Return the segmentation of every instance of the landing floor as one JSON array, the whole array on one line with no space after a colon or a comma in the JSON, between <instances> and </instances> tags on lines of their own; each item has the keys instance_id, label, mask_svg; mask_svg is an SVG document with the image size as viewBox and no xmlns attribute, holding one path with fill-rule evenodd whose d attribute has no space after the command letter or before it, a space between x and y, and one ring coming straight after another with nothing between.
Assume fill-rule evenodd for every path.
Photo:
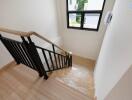
<instances>
[{"instance_id":1,"label":"landing floor","mask_svg":"<svg viewBox=\"0 0 132 100\"><path fill-rule=\"evenodd\" d=\"M70 68L68 68L61 70L56 71L51 74L50 77L55 78L61 82L62 82L75 89L79 91L92 98L94 97L94 85L93 74L95 63L95 61L94 61L80 57L76 56L73 56L73 66Z\"/></svg>"}]
</instances>

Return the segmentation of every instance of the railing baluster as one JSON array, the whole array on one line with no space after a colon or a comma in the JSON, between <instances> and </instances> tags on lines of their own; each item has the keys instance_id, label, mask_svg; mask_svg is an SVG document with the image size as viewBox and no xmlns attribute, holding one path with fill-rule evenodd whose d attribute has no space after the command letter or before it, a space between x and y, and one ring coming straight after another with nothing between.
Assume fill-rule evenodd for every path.
<instances>
[{"instance_id":1,"label":"railing baluster","mask_svg":"<svg viewBox=\"0 0 132 100\"><path fill-rule=\"evenodd\" d=\"M31 68L36 70L36 67L34 67L34 64L31 59L26 49L24 48L26 47L21 44L20 47L22 54L24 57L26 61L28 66L31 67Z\"/></svg>"},{"instance_id":2,"label":"railing baluster","mask_svg":"<svg viewBox=\"0 0 132 100\"><path fill-rule=\"evenodd\" d=\"M68 53L68 67L70 67L70 55Z\"/></svg>"},{"instance_id":3,"label":"railing baluster","mask_svg":"<svg viewBox=\"0 0 132 100\"><path fill-rule=\"evenodd\" d=\"M37 49L35 45L32 41L30 37L27 37L29 42L29 44L27 45L25 44L29 54L31 57L35 65L39 70L39 75L40 77L44 75L44 79L48 79L48 77L43 64L42 63L41 59L38 53Z\"/></svg>"},{"instance_id":4,"label":"railing baluster","mask_svg":"<svg viewBox=\"0 0 132 100\"><path fill-rule=\"evenodd\" d=\"M72 55L70 55L70 65L72 68Z\"/></svg>"},{"instance_id":5,"label":"railing baluster","mask_svg":"<svg viewBox=\"0 0 132 100\"><path fill-rule=\"evenodd\" d=\"M66 63L67 67L69 67L68 62L69 64L69 58L67 54L66 56Z\"/></svg>"},{"instance_id":6,"label":"railing baluster","mask_svg":"<svg viewBox=\"0 0 132 100\"><path fill-rule=\"evenodd\" d=\"M63 67L65 67L65 56L63 56Z\"/></svg>"},{"instance_id":7,"label":"railing baluster","mask_svg":"<svg viewBox=\"0 0 132 100\"><path fill-rule=\"evenodd\" d=\"M64 64L66 68L66 56L64 56Z\"/></svg>"},{"instance_id":8,"label":"railing baluster","mask_svg":"<svg viewBox=\"0 0 132 100\"><path fill-rule=\"evenodd\" d=\"M28 42L25 39L24 37L21 37L23 41L23 42L28 49L29 54L31 57L34 63L35 63L35 65L34 68L36 68L39 73L39 75L40 77L43 76L43 72L39 64L39 66L35 66L38 65L36 62L34 62L34 58L37 56L35 52L33 49L34 49L34 47L33 44L30 38L28 38L29 41L30 43L29 45ZM30 52L31 51L33 50L33 52ZM35 61L39 59L36 59ZM34 52L34 54L33 53ZM30 46L30 47L29 47ZM35 55L34 54L35 54Z\"/></svg>"},{"instance_id":9,"label":"railing baluster","mask_svg":"<svg viewBox=\"0 0 132 100\"><path fill-rule=\"evenodd\" d=\"M54 65L51 53L52 52L48 51L50 59L53 69L54 71L54 68L55 70Z\"/></svg>"},{"instance_id":10,"label":"railing baluster","mask_svg":"<svg viewBox=\"0 0 132 100\"><path fill-rule=\"evenodd\" d=\"M65 56L63 56L63 67L65 67Z\"/></svg>"},{"instance_id":11,"label":"railing baluster","mask_svg":"<svg viewBox=\"0 0 132 100\"><path fill-rule=\"evenodd\" d=\"M70 54L67 55L68 63L68 67L72 66L72 55Z\"/></svg>"},{"instance_id":12,"label":"railing baluster","mask_svg":"<svg viewBox=\"0 0 132 100\"><path fill-rule=\"evenodd\" d=\"M60 68L59 66L60 69L61 67L60 55L58 53L58 59Z\"/></svg>"},{"instance_id":13,"label":"railing baluster","mask_svg":"<svg viewBox=\"0 0 132 100\"><path fill-rule=\"evenodd\" d=\"M13 57L19 61L17 62L21 62L20 56L18 55L16 51L12 45L11 46L9 41L6 41L4 42L8 44L6 44L7 48L12 48L8 51L11 52L12 56L13 55L15 56ZM13 53L13 51L14 51L14 52ZM18 64L19 64L20 63L18 63Z\"/></svg>"},{"instance_id":14,"label":"railing baluster","mask_svg":"<svg viewBox=\"0 0 132 100\"><path fill-rule=\"evenodd\" d=\"M49 72L50 70L50 69L47 57L44 50L42 50L43 55L45 59L45 61L47 65Z\"/></svg>"},{"instance_id":15,"label":"railing baluster","mask_svg":"<svg viewBox=\"0 0 132 100\"><path fill-rule=\"evenodd\" d=\"M8 41L10 45L10 47L11 45L14 50L15 52L16 50L16 52L20 58L21 62L25 62L23 57L21 55L19 50L18 52L18 46L17 48L15 42Z\"/></svg>"},{"instance_id":16,"label":"railing baluster","mask_svg":"<svg viewBox=\"0 0 132 100\"><path fill-rule=\"evenodd\" d=\"M23 54L22 50L23 49L19 46L21 48L20 51L21 53L22 51L21 55L24 56L24 60L26 60L26 63L24 64L29 65L29 67L31 67L27 61L27 60ZM23 41L25 42L23 43L26 43L25 39L23 38L25 37L21 37ZM19 51L19 48L18 49ZM24 40L23 40L23 39L24 39Z\"/></svg>"},{"instance_id":17,"label":"railing baluster","mask_svg":"<svg viewBox=\"0 0 132 100\"><path fill-rule=\"evenodd\" d=\"M15 43L14 42L14 47L17 48L18 52L21 57L23 61L22 63L26 65L29 65L27 61L26 57L24 57L24 56L20 48L21 48L20 45L19 45Z\"/></svg>"},{"instance_id":18,"label":"railing baluster","mask_svg":"<svg viewBox=\"0 0 132 100\"><path fill-rule=\"evenodd\" d=\"M63 68L62 60L62 56L60 54L60 56L61 68Z\"/></svg>"},{"instance_id":19,"label":"railing baluster","mask_svg":"<svg viewBox=\"0 0 132 100\"><path fill-rule=\"evenodd\" d=\"M15 53L13 49L15 49L11 46L13 45L10 45L9 41L5 40L2 40L4 44L7 48L10 53L13 57L17 63L18 64L20 64L21 60L19 55L18 55L16 51Z\"/></svg>"},{"instance_id":20,"label":"railing baluster","mask_svg":"<svg viewBox=\"0 0 132 100\"><path fill-rule=\"evenodd\" d=\"M57 68L59 68L59 63L58 54L54 54L56 55L57 63Z\"/></svg>"},{"instance_id":21,"label":"railing baluster","mask_svg":"<svg viewBox=\"0 0 132 100\"><path fill-rule=\"evenodd\" d=\"M54 55L56 66L58 69L57 58L56 57L54 44L52 44Z\"/></svg>"},{"instance_id":22,"label":"railing baluster","mask_svg":"<svg viewBox=\"0 0 132 100\"><path fill-rule=\"evenodd\" d=\"M30 63L29 66L30 67L34 69L39 72L39 70L34 64L34 63L30 57L30 56L27 50L26 49L26 45L29 45L27 41L26 41L24 37L21 36L21 38L23 41L23 45L21 47L23 48L21 48L23 52L27 58L27 59L29 62L27 63Z\"/></svg>"},{"instance_id":23,"label":"railing baluster","mask_svg":"<svg viewBox=\"0 0 132 100\"><path fill-rule=\"evenodd\" d=\"M9 40L10 45L14 48L15 52L16 54L17 52L17 56L18 54L21 60L21 63L26 64L24 65L30 66L30 61L29 63L28 57L25 57L28 55L24 54L23 48L21 46L22 44L15 42L10 42Z\"/></svg>"},{"instance_id":24,"label":"railing baluster","mask_svg":"<svg viewBox=\"0 0 132 100\"><path fill-rule=\"evenodd\" d=\"M61 56L62 68L64 67L63 60L63 56L61 54Z\"/></svg>"}]
</instances>

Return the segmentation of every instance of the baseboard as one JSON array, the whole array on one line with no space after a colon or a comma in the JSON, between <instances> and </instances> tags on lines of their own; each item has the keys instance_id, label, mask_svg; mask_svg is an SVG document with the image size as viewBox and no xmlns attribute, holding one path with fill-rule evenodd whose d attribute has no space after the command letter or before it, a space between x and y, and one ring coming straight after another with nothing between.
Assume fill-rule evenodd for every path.
<instances>
[{"instance_id":1,"label":"baseboard","mask_svg":"<svg viewBox=\"0 0 132 100\"><path fill-rule=\"evenodd\" d=\"M89 66L90 68L90 65L93 70L94 70L95 65L95 61L90 59L81 57L77 55L74 55L73 53L73 62L75 62L75 63L80 65Z\"/></svg>"}]
</instances>

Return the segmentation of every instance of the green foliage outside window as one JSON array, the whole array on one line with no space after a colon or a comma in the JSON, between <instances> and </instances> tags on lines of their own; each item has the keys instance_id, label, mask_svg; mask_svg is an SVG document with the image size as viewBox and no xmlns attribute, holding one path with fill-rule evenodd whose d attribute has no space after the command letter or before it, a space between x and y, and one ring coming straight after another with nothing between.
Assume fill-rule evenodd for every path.
<instances>
[{"instance_id":1,"label":"green foliage outside window","mask_svg":"<svg viewBox=\"0 0 132 100\"><path fill-rule=\"evenodd\" d=\"M77 0L76 4L77 3L78 4L77 11L83 11L84 9L85 3L88 3L88 0ZM77 14L76 18L76 22L80 23L81 21L81 19L80 14Z\"/></svg>"}]
</instances>

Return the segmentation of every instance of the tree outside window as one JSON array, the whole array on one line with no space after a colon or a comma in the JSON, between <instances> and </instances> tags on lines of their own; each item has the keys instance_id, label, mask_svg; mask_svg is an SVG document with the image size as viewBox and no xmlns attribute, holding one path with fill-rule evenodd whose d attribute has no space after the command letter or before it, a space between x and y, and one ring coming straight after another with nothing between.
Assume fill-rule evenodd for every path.
<instances>
[{"instance_id":1,"label":"tree outside window","mask_svg":"<svg viewBox=\"0 0 132 100\"><path fill-rule=\"evenodd\" d=\"M84 9L85 3L88 3L88 0L77 0L77 2L76 2L78 6L77 9L77 11L83 11ZM76 18L76 22L80 23L81 22L81 18L79 14L77 14Z\"/></svg>"}]
</instances>

